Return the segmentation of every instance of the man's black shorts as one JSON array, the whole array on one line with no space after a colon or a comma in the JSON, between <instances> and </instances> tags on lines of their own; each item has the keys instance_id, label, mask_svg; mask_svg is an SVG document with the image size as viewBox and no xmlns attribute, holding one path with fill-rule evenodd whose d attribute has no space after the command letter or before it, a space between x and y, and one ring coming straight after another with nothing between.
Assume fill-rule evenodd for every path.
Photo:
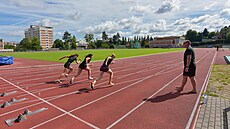
<instances>
[{"instance_id":1,"label":"man's black shorts","mask_svg":"<svg viewBox=\"0 0 230 129\"><path fill-rule=\"evenodd\" d=\"M184 67L183 74L183 76L187 76L191 77L195 76L196 72L196 65L191 65L190 67L189 65L189 69L188 72L185 72L185 68L187 67Z\"/></svg>"}]
</instances>

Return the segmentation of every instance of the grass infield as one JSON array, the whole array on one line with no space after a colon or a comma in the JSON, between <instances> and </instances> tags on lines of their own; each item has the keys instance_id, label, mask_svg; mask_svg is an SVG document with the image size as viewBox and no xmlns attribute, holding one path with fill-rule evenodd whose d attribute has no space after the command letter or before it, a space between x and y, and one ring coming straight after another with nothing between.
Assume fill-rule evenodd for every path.
<instances>
[{"instance_id":1,"label":"grass infield","mask_svg":"<svg viewBox=\"0 0 230 129\"><path fill-rule=\"evenodd\" d=\"M62 56L65 56L77 53L78 55L79 53L79 58L84 59L84 57L88 54L93 54L93 58L92 61L104 60L106 56L111 55L113 52L116 56L116 59L131 57L136 56L140 56L153 54L169 52L173 52L185 50L182 48L176 48L164 49L158 48L154 48L152 49L109 49L85 50L81 50L63 51L51 51L33 52L15 52L1 53L0 56L12 56L15 58L26 58L40 60L44 60L48 61L59 62L59 60ZM64 59L60 61L60 62L64 62L67 60L65 59Z\"/></svg>"},{"instance_id":2,"label":"grass infield","mask_svg":"<svg viewBox=\"0 0 230 129\"><path fill-rule=\"evenodd\" d=\"M221 97L230 100L230 75L230 65L213 65L210 78L209 81L206 93L211 96L217 97Z\"/></svg>"}]
</instances>

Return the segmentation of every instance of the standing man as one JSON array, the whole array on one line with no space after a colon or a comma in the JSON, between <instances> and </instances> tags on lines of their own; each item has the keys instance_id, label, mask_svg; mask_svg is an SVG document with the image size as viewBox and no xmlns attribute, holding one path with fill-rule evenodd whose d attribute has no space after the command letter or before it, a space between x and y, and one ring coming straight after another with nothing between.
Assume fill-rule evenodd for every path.
<instances>
[{"instance_id":1,"label":"standing man","mask_svg":"<svg viewBox=\"0 0 230 129\"><path fill-rule=\"evenodd\" d=\"M196 69L195 58L195 54L193 48L191 46L191 42L188 40L183 43L183 47L187 48L186 49L184 53L184 63L183 78L182 83L180 87L177 87L177 91L179 92L183 91L183 89L185 85L187 82L187 78L189 77L191 81L193 87L193 91L192 89L191 93L197 93L196 82L195 77Z\"/></svg>"}]
</instances>

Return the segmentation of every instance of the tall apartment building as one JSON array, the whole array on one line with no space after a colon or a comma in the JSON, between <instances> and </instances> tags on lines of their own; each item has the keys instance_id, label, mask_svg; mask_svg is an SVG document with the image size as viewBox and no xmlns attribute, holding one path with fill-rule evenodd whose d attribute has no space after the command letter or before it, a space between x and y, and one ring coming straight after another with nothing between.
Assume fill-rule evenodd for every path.
<instances>
[{"instance_id":1,"label":"tall apartment building","mask_svg":"<svg viewBox=\"0 0 230 129\"><path fill-rule=\"evenodd\" d=\"M53 43L53 27L41 26L35 25L31 25L30 28L26 29L25 32L25 38L30 38L37 37L40 41L40 46L41 46L43 50L47 50L52 47Z\"/></svg>"},{"instance_id":2,"label":"tall apartment building","mask_svg":"<svg viewBox=\"0 0 230 129\"><path fill-rule=\"evenodd\" d=\"M0 39L0 50L4 49L4 40L2 39Z\"/></svg>"}]
</instances>

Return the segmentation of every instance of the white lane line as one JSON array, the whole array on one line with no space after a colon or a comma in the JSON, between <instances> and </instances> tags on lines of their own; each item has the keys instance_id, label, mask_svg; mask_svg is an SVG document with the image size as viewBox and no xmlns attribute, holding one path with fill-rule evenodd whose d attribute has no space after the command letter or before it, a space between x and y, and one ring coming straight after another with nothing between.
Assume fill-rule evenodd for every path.
<instances>
[{"instance_id":1,"label":"white lane line","mask_svg":"<svg viewBox=\"0 0 230 129\"><path fill-rule=\"evenodd\" d=\"M175 78L165 85L160 89L149 97L148 98L146 101L144 101L135 107L119 119L106 128L106 129L110 129L111 128L117 124L133 112L148 101L150 99L156 95L158 93L164 89L170 84L173 82L183 74L182 72L181 74L180 74L177 76ZM201 58L201 59L196 62L197 63L201 61L203 59L211 53L207 53L206 55ZM157 72L160 73L162 72Z\"/></svg>"},{"instance_id":2,"label":"white lane line","mask_svg":"<svg viewBox=\"0 0 230 129\"><path fill-rule=\"evenodd\" d=\"M134 83L123 88L111 93L97 99L81 106L70 111L68 112L70 113L74 111L78 110L82 108L92 104L103 99L108 97L116 93L132 86L138 83L143 81L144 79L145 81L146 76L145 78L138 81ZM65 115L66 114L62 115L64 114L60 115L56 117L55 117L51 120L41 123L40 124L35 127L37 127L41 126L47 123L57 119ZM31 129L35 128L33 127L31 127Z\"/></svg>"},{"instance_id":3,"label":"white lane line","mask_svg":"<svg viewBox=\"0 0 230 129\"><path fill-rule=\"evenodd\" d=\"M43 65L29 66L20 67L8 68L0 68L0 70L15 70L20 69L31 68L35 68L48 67L59 66L64 64L52 64L50 65Z\"/></svg>"},{"instance_id":4,"label":"white lane line","mask_svg":"<svg viewBox=\"0 0 230 129\"><path fill-rule=\"evenodd\" d=\"M85 107L101 100L113 95L114 94L115 94L128 88L134 86L134 85L144 81L145 80L157 75L157 73L146 77L141 78L143 79L137 79L140 80L127 86L115 91L111 93L101 97L95 100L85 104L70 111L69 111L70 113ZM41 126L49 122L50 122L52 121L47 121L43 123L38 124L40 125L39 126L35 126L37 127ZM58 119L59 118L63 116L63 114L58 116L53 118L52 120Z\"/></svg>"},{"instance_id":5,"label":"white lane line","mask_svg":"<svg viewBox=\"0 0 230 129\"><path fill-rule=\"evenodd\" d=\"M147 70L142 70L138 72L135 73L145 72L149 71ZM47 84L45 83L36 83L34 84L32 84L36 86L36 84L38 85L43 84ZM25 86L21 85L23 86L19 86L23 88L29 87L31 86ZM83 78L86 76L83 76L76 79L81 80L83 80L79 78ZM7 91L16 90L14 89L8 89ZM126 76L130 76L134 74L132 74L128 75L130 74L126 74ZM44 77L47 78L51 78L55 76L51 76L49 77ZM114 72L114 74L122 72L120 71L118 72ZM36 78L36 80L40 79L39 80L44 78ZM164 63L171 62L172 62L172 61L168 61ZM133 70L133 68L131 68L128 70ZM121 77L119 77L116 79L121 79ZM155 62L161 62L159 60ZM154 69L150 68L153 70L156 70ZM22 83L20 82L19 82L17 83ZM173 61L175 61L174 59ZM158 65L157 63L156 65ZM117 68L116 66L115 68ZM98 71L97 73L99 73ZM32 78L31 80L33 80Z\"/></svg>"},{"instance_id":6,"label":"white lane line","mask_svg":"<svg viewBox=\"0 0 230 129\"><path fill-rule=\"evenodd\" d=\"M59 98L68 96L69 95L76 94L77 92L78 91L73 91L75 92L72 92L60 95L52 96L44 98L45 100L46 98L48 102L49 101L55 100ZM33 104L19 109L13 110L9 112L1 114L0 113L0 117L3 116L13 113L17 111L22 110L26 108L27 108L38 105L38 104L42 104L44 102L38 102L40 103ZM142 77L142 78L135 79L126 81L124 82L116 83L116 85L120 85L121 84L130 82L135 81L146 77ZM29 101L26 102L29 102L40 101L38 100L33 100Z\"/></svg>"},{"instance_id":7,"label":"white lane line","mask_svg":"<svg viewBox=\"0 0 230 129\"><path fill-rule=\"evenodd\" d=\"M215 55L214 55L211 63L207 74L204 82L202 86L201 91L198 97L194 107L191 114L188 122L186 126L186 129L189 129L192 123L194 116L196 112L196 110L199 104L202 93L202 92L207 85L209 80L212 66L216 57L216 53L217 54L215 51Z\"/></svg>"},{"instance_id":8,"label":"white lane line","mask_svg":"<svg viewBox=\"0 0 230 129\"><path fill-rule=\"evenodd\" d=\"M86 121L85 121L82 119L74 115L69 112L68 112L61 108L43 99L31 93L26 90L25 90L20 87L16 85L1 77L0 78L0 79L5 80L3 81L7 82L12 85L25 92L28 94L29 94L34 97L51 106L63 112L64 112L64 114L68 115L80 121L93 128L98 129L99 129L99 128Z\"/></svg>"},{"instance_id":9,"label":"white lane line","mask_svg":"<svg viewBox=\"0 0 230 129\"><path fill-rule=\"evenodd\" d=\"M94 103L110 96L114 94L124 90L128 88L133 86L134 85L139 83L145 80L154 76L157 76L159 72L160 73L163 71L160 71L152 75L145 77L142 79L134 83L120 89L111 93L101 97L95 100L85 104L81 106L70 111L69 110L70 113L74 111L78 110ZM39 124L40 125L35 127L37 127L41 126L51 121L49 121ZM60 118L62 116L64 115L62 115L60 116L55 117L51 120L54 120ZM208 54L205 56L204 56L205 58Z\"/></svg>"},{"instance_id":10,"label":"white lane line","mask_svg":"<svg viewBox=\"0 0 230 129\"><path fill-rule=\"evenodd\" d=\"M50 90L58 88L56 86L54 87L46 88L42 89L38 89L29 91L29 92L34 93L39 93ZM18 95L17 97L21 97L29 95L27 94L20 94L22 95Z\"/></svg>"},{"instance_id":11,"label":"white lane line","mask_svg":"<svg viewBox=\"0 0 230 129\"><path fill-rule=\"evenodd\" d=\"M17 111L25 109L31 107L44 103L45 102L40 102L24 107L13 110L10 111L2 114L0 114L0 117L3 116L13 113ZM45 99L49 99L46 101L51 101L59 98L67 96L67 95L76 94L76 91L72 92L61 95L54 96L45 98ZM34 101L41 101L37 99L38 100L31 100L31 102Z\"/></svg>"},{"instance_id":12,"label":"white lane line","mask_svg":"<svg viewBox=\"0 0 230 129\"><path fill-rule=\"evenodd\" d=\"M123 116L108 127L105 129L109 129L116 125L118 123L133 112L145 103L150 99L161 91L174 81L182 75L182 73L180 74L168 83L165 85L160 89L156 92L150 96L148 97L146 101L144 101L131 110Z\"/></svg>"}]
</instances>

